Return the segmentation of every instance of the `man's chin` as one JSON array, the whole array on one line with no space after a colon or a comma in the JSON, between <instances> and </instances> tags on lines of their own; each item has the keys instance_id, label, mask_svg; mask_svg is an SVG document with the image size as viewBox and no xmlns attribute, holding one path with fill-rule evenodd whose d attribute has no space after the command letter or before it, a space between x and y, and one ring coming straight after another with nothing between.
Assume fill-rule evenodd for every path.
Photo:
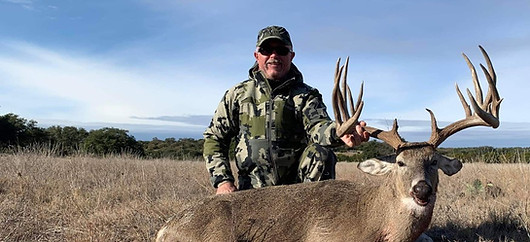
<instances>
[{"instance_id":1,"label":"man's chin","mask_svg":"<svg viewBox=\"0 0 530 242\"><path fill-rule=\"evenodd\" d=\"M266 75L267 79L276 80L282 79L283 78L285 74L280 73L282 72L273 71L275 72L270 72L266 73Z\"/></svg>"}]
</instances>

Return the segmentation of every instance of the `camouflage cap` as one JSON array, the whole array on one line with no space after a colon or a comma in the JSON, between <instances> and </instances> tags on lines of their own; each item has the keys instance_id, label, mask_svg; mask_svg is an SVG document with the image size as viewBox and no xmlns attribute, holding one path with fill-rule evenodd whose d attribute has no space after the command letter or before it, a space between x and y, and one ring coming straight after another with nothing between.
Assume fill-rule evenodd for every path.
<instances>
[{"instance_id":1,"label":"camouflage cap","mask_svg":"<svg viewBox=\"0 0 530 242\"><path fill-rule=\"evenodd\" d=\"M256 46L258 47L262 45L266 40L275 39L282 41L285 45L292 46L292 44L289 33L288 32L284 27L278 26L269 26L259 31L257 42Z\"/></svg>"}]
</instances>

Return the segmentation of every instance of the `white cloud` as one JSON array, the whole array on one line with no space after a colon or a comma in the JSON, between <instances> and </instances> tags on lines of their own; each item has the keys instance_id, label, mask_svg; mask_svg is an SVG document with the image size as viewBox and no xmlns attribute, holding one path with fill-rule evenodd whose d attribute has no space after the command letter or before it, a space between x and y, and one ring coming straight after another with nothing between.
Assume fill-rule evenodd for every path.
<instances>
[{"instance_id":1,"label":"white cloud","mask_svg":"<svg viewBox=\"0 0 530 242\"><path fill-rule=\"evenodd\" d=\"M115 65L111 61L87 56L68 54L57 51L48 50L31 44L15 42L5 44L11 51L7 54L0 54L0 76L2 85L11 88L24 95L30 95L21 99L30 99L45 96L42 100L54 99L73 106L68 110L51 110L42 117L79 121L108 122L152 123L154 120L141 120L130 117L139 116L148 117L170 115L203 114L213 113L214 107L220 98L223 91L209 89L204 87L207 82L201 74L187 72L185 66L173 66L167 63L163 68L173 68L152 70L141 67L127 67ZM10 102L11 105L27 105L23 107L3 107L3 109L22 110L39 107L46 108L47 103L16 103ZM3 103L9 100L0 99ZM46 116L54 112L52 117ZM27 117L35 119L40 117Z\"/></svg>"}]
</instances>

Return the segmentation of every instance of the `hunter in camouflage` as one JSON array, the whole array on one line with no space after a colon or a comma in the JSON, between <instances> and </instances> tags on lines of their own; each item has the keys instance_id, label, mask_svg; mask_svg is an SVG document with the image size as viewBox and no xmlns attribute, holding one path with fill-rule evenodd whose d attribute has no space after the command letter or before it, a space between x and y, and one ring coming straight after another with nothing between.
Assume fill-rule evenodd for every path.
<instances>
[{"instance_id":1,"label":"hunter in camouflage","mask_svg":"<svg viewBox=\"0 0 530 242\"><path fill-rule=\"evenodd\" d=\"M345 144L352 146L368 139L367 133L336 137L335 122L330 119L320 93L303 82L302 74L291 61L294 57L290 35L284 27L270 26L259 31L256 53L255 51L256 62L249 72L249 79L228 90L221 101L216 110L211 123L204 133L204 155L213 186L221 193L219 186L226 183L233 188L226 192L235 191L233 185L235 180L228 159L230 143L233 139L236 143L235 152L236 163L238 170L238 178L239 190L284 184L330 179L334 179L336 158L330 147Z\"/></svg>"}]
</instances>

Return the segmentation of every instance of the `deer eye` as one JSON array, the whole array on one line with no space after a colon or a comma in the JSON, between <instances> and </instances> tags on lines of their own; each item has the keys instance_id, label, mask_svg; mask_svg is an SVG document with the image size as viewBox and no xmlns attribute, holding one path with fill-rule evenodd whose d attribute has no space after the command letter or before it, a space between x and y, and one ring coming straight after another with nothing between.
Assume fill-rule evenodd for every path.
<instances>
[{"instance_id":1,"label":"deer eye","mask_svg":"<svg viewBox=\"0 0 530 242\"><path fill-rule=\"evenodd\" d=\"M438 161L437 160L433 160L431 164L433 166L437 165Z\"/></svg>"},{"instance_id":2,"label":"deer eye","mask_svg":"<svg viewBox=\"0 0 530 242\"><path fill-rule=\"evenodd\" d=\"M405 166L405 163L401 161L398 161L397 163L399 167L401 167Z\"/></svg>"}]
</instances>

